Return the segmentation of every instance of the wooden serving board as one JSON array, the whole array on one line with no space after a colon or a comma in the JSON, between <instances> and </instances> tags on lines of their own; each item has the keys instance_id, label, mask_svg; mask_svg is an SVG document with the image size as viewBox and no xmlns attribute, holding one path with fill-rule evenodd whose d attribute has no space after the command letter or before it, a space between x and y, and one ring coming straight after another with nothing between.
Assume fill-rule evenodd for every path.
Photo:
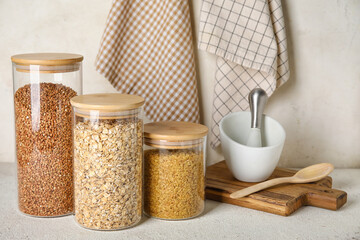
<instances>
[{"instance_id":1,"label":"wooden serving board","mask_svg":"<svg viewBox=\"0 0 360 240\"><path fill-rule=\"evenodd\" d=\"M300 184L285 184L273 187L250 195L239 199L231 199L229 195L233 192L255 184L253 183L242 182L235 179L227 168L225 161L222 161L207 168L206 177L206 198L213 200L258 210L280 215L287 216L294 212L302 206L307 205L333 210L337 210L347 202L347 193L343 191L332 189L332 177L327 177L314 183ZM270 178L285 177L291 176L297 171L283 168L276 168Z\"/></svg>"}]
</instances>

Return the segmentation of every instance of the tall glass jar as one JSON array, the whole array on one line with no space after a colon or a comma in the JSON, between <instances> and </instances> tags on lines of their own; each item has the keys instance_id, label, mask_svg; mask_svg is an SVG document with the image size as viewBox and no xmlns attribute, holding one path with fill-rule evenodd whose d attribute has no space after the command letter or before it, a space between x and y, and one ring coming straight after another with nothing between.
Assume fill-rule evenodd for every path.
<instances>
[{"instance_id":1,"label":"tall glass jar","mask_svg":"<svg viewBox=\"0 0 360 240\"><path fill-rule=\"evenodd\" d=\"M186 122L165 121L145 124L144 129L144 210L147 215L152 217L169 220L178 220L192 218L201 214L204 210L205 196L205 155L206 137L208 130L206 126L198 124Z\"/></svg>"},{"instance_id":2,"label":"tall glass jar","mask_svg":"<svg viewBox=\"0 0 360 240\"><path fill-rule=\"evenodd\" d=\"M18 188L18 205L21 212L34 216L49 217L66 215L73 212L73 163L72 111L70 101L72 97L82 93L82 56L77 54L55 53L35 53L16 55L12 56L13 68L16 145Z\"/></svg>"},{"instance_id":3,"label":"tall glass jar","mask_svg":"<svg viewBox=\"0 0 360 240\"><path fill-rule=\"evenodd\" d=\"M144 99L138 96L122 94L92 94L74 97L71 101L74 111L74 171L75 217L77 222L85 228L100 230L115 230L130 227L138 223L142 217L143 157L143 123L141 112Z\"/></svg>"}]
</instances>

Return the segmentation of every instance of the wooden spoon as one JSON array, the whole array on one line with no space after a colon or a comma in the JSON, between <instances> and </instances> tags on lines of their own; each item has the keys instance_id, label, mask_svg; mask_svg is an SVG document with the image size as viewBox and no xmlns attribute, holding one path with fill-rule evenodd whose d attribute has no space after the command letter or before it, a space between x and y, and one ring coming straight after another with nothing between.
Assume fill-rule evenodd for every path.
<instances>
[{"instance_id":1,"label":"wooden spoon","mask_svg":"<svg viewBox=\"0 0 360 240\"><path fill-rule=\"evenodd\" d=\"M232 193L230 197L234 199L240 198L259 191L279 184L288 183L305 183L317 181L325 177L334 170L334 166L329 163L321 163L317 164L299 170L296 174L291 177L276 178L252 186Z\"/></svg>"}]
</instances>

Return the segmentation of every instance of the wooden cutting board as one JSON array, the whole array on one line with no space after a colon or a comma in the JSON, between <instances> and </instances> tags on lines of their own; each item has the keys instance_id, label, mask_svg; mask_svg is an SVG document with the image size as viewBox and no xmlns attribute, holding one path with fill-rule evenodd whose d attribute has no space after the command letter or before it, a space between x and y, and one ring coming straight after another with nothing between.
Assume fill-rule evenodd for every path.
<instances>
[{"instance_id":1,"label":"wooden cutting board","mask_svg":"<svg viewBox=\"0 0 360 240\"><path fill-rule=\"evenodd\" d=\"M207 168L206 177L206 198L213 200L258 210L280 215L287 216L294 212L302 206L307 205L333 210L337 210L347 202L347 193L340 190L332 189L332 177L327 177L314 183L300 184L285 184L277 186L252 194L247 197L236 199L231 199L229 195L233 192L255 184L253 183L242 182L235 179L227 168L225 161L222 161ZM297 171L283 168L276 168L270 178L285 177L291 176Z\"/></svg>"}]
</instances>

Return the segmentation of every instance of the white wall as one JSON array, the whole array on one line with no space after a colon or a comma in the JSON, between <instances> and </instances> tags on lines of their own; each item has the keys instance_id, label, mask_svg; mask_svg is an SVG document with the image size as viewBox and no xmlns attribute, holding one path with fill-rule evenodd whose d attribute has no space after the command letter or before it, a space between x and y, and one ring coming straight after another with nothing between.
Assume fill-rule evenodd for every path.
<instances>
[{"instance_id":1,"label":"white wall","mask_svg":"<svg viewBox=\"0 0 360 240\"><path fill-rule=\"evenodd\" d=\"M288 134L280 164L284 166L300 167L318 162L330 162L339 167L360 167L360 4L359 0L284 0L283 5L286 17L291 66L291 79L275 93L267 105L266 113L281 122ZM2 86L0 90L0 122L1 126L0 151L0 161L14 161L14 143L11 63L10 56L17 53L34 52L71 52L83 54L85 58L84 65L84 93L107 92L115 92L109 83L94 70L94 61L96 56L111 0L64 0L58 1L36 0L0 0L0 79ZM197 64L202 106L202 116L205 124L210 126L212 99L215 65L215 57L199 50L196 55L199 60ZM200 6L200 0L192 0L194 33L197 34ZM220 151L208 150L208 163L213 163L222 159Z\"/></svg>"}]
</instances>

